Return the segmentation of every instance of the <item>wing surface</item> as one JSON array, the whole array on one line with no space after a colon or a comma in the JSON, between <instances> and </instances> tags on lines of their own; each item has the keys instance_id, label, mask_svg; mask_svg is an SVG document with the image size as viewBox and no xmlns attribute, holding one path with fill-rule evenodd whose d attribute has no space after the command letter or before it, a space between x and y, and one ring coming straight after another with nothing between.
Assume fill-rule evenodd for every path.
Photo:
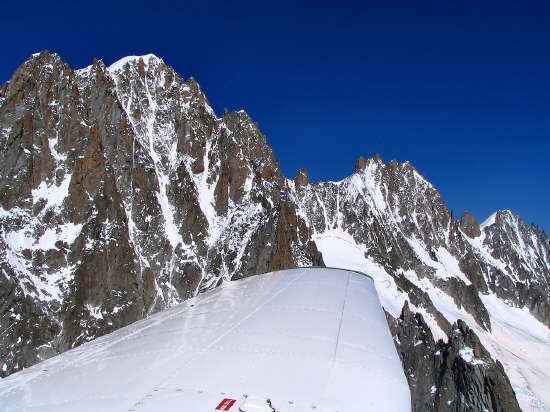
<instances>
[{"instance_id":1,"label":"wing surface","mask_svg":"<svg viewBox=\"0 0 550 412\"><path fill-rule=\"evenodd\" d=\"M227 283L218 288L10 376L0 382L0 410L37 412L94 411L176 411L202 412L221 410L255 412L299 412L410 411L409 389L372 280L366 276L347 270L320 268L304 268L274 272Z\"/></svg>"}]
</instances>

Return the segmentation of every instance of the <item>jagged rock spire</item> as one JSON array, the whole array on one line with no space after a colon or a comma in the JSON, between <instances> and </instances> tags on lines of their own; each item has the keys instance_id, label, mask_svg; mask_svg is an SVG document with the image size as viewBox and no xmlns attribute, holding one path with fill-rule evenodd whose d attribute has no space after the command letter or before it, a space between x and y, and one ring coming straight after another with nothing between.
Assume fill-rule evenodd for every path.
<instances>
[{"instance_id":1,"label":"jagged rock spire","mask_svg":"<svg viewBox=\"0 0 550 412\"><path fill-rule=\"evenodd\" d=\"M294 180L294 181L297 186L305 186L309 184L309 177L307 169L303 168L299 169Z\"/></svg>"},{"instance_id":2,"label":"jagged rock spire","mask_svg":"<svg viewBox=\"0 0 550 412\"><path fill-rule=\"evenodd\" d=\"M464 211L461 217L459 224L460 228L465 234L471 238L475 238L481 235L480 226L475 216L468 212L469 211Z\"/></svg>"},{"instance_id":3,"label":"jagged rock spire","mask_svg":"<svg viewBox=\"0 0 550 412\"><path fill-rule=\"evenodd\" d=\"M355 172L357 173L366 169L367 163L367 159L363 156L361 156L356 160L355 165Z\"/></svg>"}]
</instances>

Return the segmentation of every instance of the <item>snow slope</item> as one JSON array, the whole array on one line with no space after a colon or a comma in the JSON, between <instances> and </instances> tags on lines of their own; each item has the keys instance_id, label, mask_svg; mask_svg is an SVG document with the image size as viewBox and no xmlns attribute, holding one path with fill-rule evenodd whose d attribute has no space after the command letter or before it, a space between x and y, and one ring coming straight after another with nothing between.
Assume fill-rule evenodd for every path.
<instances>
[{"instance_id":1,"label":"snow slope","mask_svg":"<svg viewBox=\"0 0 550 412\"><path fill-rule=\"evenodd\" d=\"M479 326L469 313L457 307L452 298L437 288L426 278L420 279L413 273L407 273L407 278L428 293L437 309L451 322L462 319L474 330L493 357L502 363L511 382L521 407L525 412L535 412L550 411L550 391L547 386L550 381L550 330L532 316L526 308L521 309L512 307L493 294L482 295L482 299L490 314L493 331L489 332ZM341 230L336 229L315 235L314 239L327 266L339 267L362 271L373 276L378 294L384 308L394 317L399 316L403 303L407 298L407 294L398 290L392 277L377 264L365 257L365 247L356 243L351 235ZM412 310L422 313L436 339L446 337L437 324L421 307Z\"/></svg>"}]
</instances>

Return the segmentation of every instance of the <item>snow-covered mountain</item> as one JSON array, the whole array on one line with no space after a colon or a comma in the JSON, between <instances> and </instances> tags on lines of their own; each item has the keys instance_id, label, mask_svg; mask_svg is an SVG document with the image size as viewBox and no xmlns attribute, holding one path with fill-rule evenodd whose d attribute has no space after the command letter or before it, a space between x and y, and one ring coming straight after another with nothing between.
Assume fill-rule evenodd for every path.
<instances>
[{"instance_id":1,"label":"snow-covered mountain","mask_svg":"<svg viewBox=\"0 0 550 412\"><path fill-rule=\"evenodd\" d=\"M550 242L544 233L507 210L497 212L481 225L468 212L456 221L435 188L408 163L384 162L378 157L358 159L355 173L342 181L311 184L304 170L293 180L285 179L263 133L244 111L226 113L218 118L194 79L185 80L155 55L126 57L107 68L100 60L81 70L73 70L56 55L44 52L32 56L0 90L0 324L1 372L3 376L171 306L225 281L281 268L324 264L359 269L373 276L409 380L415 410L512 411L520 407L526 411L550 411L550 397L546 388L550 378Z\"/></svg>"},{"instance_id":2,"label":"snow-covered mountain","mask_svg":"<svg viewBox=\"0 0 550 412\"><path fill-rule=\"evenodd\" d=\"M550 410L550 393L546 389L550 379L550 337L548 309L550 256L550 243L546 235L535 227L524 224L520 218L509 211L498 211L480 226L474 217L466 212L459 221L455 220L437 191L408 163L384 162L377 156L369 159L358 159L354 175L339 182L308 183L306 173L301 171L292 187L292 195L298 207L298 214L304 218L326 265L361 270L373 276L407 372L417 410L446 410L446 402L463 404L457 410L514 410L513 406L496 399L479 401L487 391L488 376L504 368L523 410L531 411ZM484 382L459 383L456 375L464 367L471 379L477 367L485 371ZM497 359L502 365L491 363L490 359Z\"/></svg>"}]
</instances>

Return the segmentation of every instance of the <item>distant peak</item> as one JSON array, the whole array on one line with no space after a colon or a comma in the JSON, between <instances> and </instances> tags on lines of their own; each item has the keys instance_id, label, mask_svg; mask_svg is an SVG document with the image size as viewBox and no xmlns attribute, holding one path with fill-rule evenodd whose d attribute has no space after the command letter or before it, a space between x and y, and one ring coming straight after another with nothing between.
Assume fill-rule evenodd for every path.
<instances>
[{"instance_id":1,"label":"distant peak","mask_svg":"<svg viewBox=\"0 0 550 412\"><path fill-rule=\"evenodd\" d=\"M375 155L370 158L371 159L379 163L383 163L383 160L380 154L376 153Z\"/></svg>"},{"instance_id":2,"label":"distant peak","mask_svg":"<svg viewBox=\"0 0 550 412\"><path fill-rule=\"evenodd\" d=\"M470 238L475 238L481 235L481 231L480 226L475 216L471 214L471 213L467 211L463 211L462 215L459 222L460 229Z\"/></svg>"},{"instance_id":3,"label":"distant peak","mask_svg":"<svg viewBox=\"0 0 550 412\"><path fill-rule=\"evenodd\" d=\"M47 50L42 50L42 51L31 54L30 58L35 58L48 56L52 56L59 57L57 53L52 53Z\"/></svg>"},{"instance_id":4,"label":"distant peak","mask_svg":"<svg viewBox=\"0 0 550 412\"><path fill-rule=\"evenodd\" d=\"M517 224L523 225L524 223L520 216L515 213L512 210L506 209L502 210L499 210L490 215L481 225L481 229L482 228L494 225L500 226L505 225L519 225Z\"/></svg>"},{"instance_id":5,"label":"distant peak","mask_svg":"<svg viewBox=\"0 0 550 412\"><path fill-rule=\"evenodd\" d=\"M46 61L53 60L60 60L59 54L55 53L51 53L47 50L42 50L42 51L35 53L31 54L27 61L42 60Z\"/></svg>"},{"instance_id":6,"label":"distant peak","mask_svg":"<svg viewBox=\"0 0 550 412\"><path fill-rule=\"evenodd\" d=\"M299 169L296 176L294 180L297 186L305 186L309 184L309 177L307 169Z\"/></svg>"},{"instance_id":7,"label":"distant peak","mask_svg":"<svg viewBox=\"0 0 550 412\"><path fill-rule=\"evenodd\" d=\"M490 226L494 224L496 219L497 212L495 212L489 216L484 222L482 222L480 226L482 229L488 226Z\"/></svg>"},{"instance_id":8,"label":"distant peak","mask_svg":"<svg viewBox=\"0 0 550 412\"><path fill-rule=\"evenodd\" d=\"M33 77L45 70L44 74L50 75L58 70L62 72L66 71L70 71L69 65L63 61L57 53L52 53L46 50L31 54L28 58L16 71L13 75L11 81L21 73L25 72L27 76L30 72ZM54 68L57 70L52 70Z\"/></svg>"},{"instance_id":9,"label":"distant peak","mask_svg":"<svg viewBox=\"0 0 550 412\"><path fill-rule=\"evenodd\" d=\"M496 212L496 220L499 221L504 220L513 221L517 222L522 220L520 216L515 213L512 210L506 209L502 210L500 210Z\"/></svg>"},{"instance_id":10,"label":"distant peak","mask_svg":"<svg viewBox=\"0 0 550 412\"><path fill-rule=\"evenodd\" d=\"M124 68L125 65L129 63L139 62L141 60L146 64L150 63L152 60L158 62L163 62L162 59L153 54L145 54L147 55L135 56L127 56L120 59L109 66L108 69L109 72L115 72L119 71Z\"/></svg>"},{"instance_id":11,"label":"distant peak","mask_svg":"<svg viewBox=\"0 0 550 412\"><path fill-rule=\"evenodd\" d=\"M367 159L363 156L361 156L356 160L355 165L355 171L356 173L365 170L367 165Z\"/></svg>"},{"instance_id":12,"label":"distant peak","mask_svg":"<svg viewBox=\"0 0 550 412\"><path fill-rule=\"evenodd\" d=\"M377 168L375 167L383 166L384 164L383 160L379 154L376 154L367 158L361 155L355 162L355 168L354 173L358 173L363 172L372 167Z\"/></svg>"}]
</instances>

